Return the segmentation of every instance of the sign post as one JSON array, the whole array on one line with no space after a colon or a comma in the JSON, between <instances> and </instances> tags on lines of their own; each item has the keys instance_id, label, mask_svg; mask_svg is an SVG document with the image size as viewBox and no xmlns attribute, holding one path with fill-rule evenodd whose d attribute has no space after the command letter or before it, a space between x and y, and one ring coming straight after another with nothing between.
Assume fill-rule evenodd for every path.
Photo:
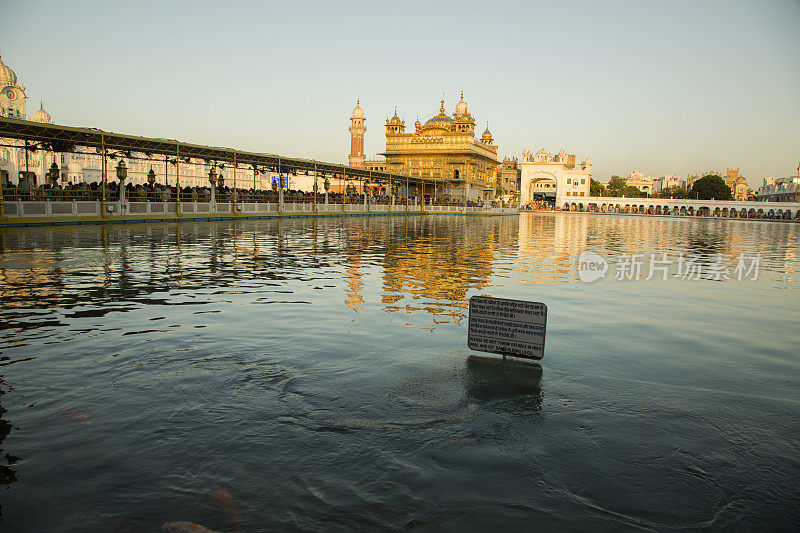
<instances>
[{"instance_id":1,"label":"sign post","mask_svg":"<svg viewBox=\"0 0 800 533\"><path fill-rule=\"evenodd\" d=\"M473 296L470 300L469 310L468 347L473 350L481 351L522 358L540 360L543 356L547 316L547 306L543 303L483 296Z\"/></svg>"}]
</instances>

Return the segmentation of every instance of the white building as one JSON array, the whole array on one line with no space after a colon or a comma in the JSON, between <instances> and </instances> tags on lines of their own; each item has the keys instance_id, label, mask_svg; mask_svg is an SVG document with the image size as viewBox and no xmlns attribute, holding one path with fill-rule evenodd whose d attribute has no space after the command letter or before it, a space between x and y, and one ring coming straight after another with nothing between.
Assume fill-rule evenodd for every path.
<instances>
[{"instance_id":1,"label":"white building","mask_svg":"<svg viewBox=\"0 0 800 533\"><path fill-rule=\"evenodd\" d=\"M642 172L636 171L631 171L630 175L626 179L626 185L636 187L641 191L646 193L649 195L656 191L654 189L656 181L660 179L646 175Z\"/></svg>"},{"instance_id":2,"label":"white building","mask_svg":"<svg viewBox=\"0 0 800 533\"><path fill-rule=\"evenodd\" d=\"M671 187L679 187L686 189L687 180L686 177L670 174L665 174L665 176L654 179L653 184L652 192L656 193L664 189Z\"/></svg>"},{"instance_id":3,"label":"white building","mask_svg":"<svg viewBox=\"0 0 800 533\"><path fill-rule=\"evenodd\" d=\"M555 201L556 207L567 203L578 202L577 198L589 197L592 160L588 157L576 166L575 161L575 155L567 154L563 149L555 156L543 149L533 154L527 150L523 151L521 163L521 193L520 197L522 203L532 203L536 200L542 200Z\"/></svg>"},{"instance_id":4,"label":"white building","mask_svg":"<svg viewBox=\"0 0 800 533\"><path fill-rule=\"evenodd\" d=\"M782 201L800 201L800 175L777 178L765 175L761 186L756 193L757 201L771 201L775 202Z\"/></svg>"}]
</instances>

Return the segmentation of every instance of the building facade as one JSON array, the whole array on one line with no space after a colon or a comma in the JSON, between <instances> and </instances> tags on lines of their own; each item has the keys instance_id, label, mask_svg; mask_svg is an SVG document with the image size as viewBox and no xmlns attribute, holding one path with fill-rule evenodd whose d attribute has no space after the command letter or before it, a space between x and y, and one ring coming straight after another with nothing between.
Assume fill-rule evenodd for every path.
<instances>
[{"instance_id":1,"label":"building facade","mask_svg":"<svg viewBox=\"0 0 800 533\"><path fill-rule=\"evenodd\" d=\"M577 166L575 155L568 154L562 149L558 154L554 155L543 149L533 154L527 150L523 152L521 164L521 183L520 202L530 204L536 201L548 201L560 206L565 203L570 203L577 197L589 197L592 162L590 156L583 160Z\"/></svg>"},{"instance_id":2,"label":"building facade","mask_svg":"<svg viewBox=\"0 0 800 533\"><path fill-rule=\"evenodd\" d=\"M800 173L799 175L777 178L773 176L764 176L762 185L755 193L757 201L784 202L793 202L800 201Z\"/></svg>"},{"instance_id":3,"label":"building facade","mask_svg":"<svg viewBox=\"0 0 800 533\"><path fill-rule=\"evenodd\" d=\"M521 175L521 170L516 157L512 158L505 157L498 169L497 178L497 194L505 201L513 201L519 198Z\"/></svg>"},{"instance_id":4,"label":"building facade","mask_svg":"<svg viewBox=\"0 0 800 533\"><path fill-rule=\"evenodd\" d=\"M382 155L386 160L366 160L363 156L363 124L364 116L358 104L351 117L351 144L350 165L428 178L436 185L426 185L424 189L413 186L408 194L446 200L473 200L494 198L497 175L497 148L488 126L479 139L475 137L475 122L468 109L462 94L454 113L449 116L442 99L439 113L422 124L418 119L414 125L414 131L407 133L405 121L398 116L396 108L393 116L385 122L386 149Z\"/></svg>"},{"instance_id":5,"label":"building facade","mask_svg":"<svg viewBox=\"0 0 800 533\"><path fill-rule=\"evenodd\" d=\"M646 175L642 172L636 171L632 171L626 179L626 185L636 187L641 191L649 195L655 192L655 183L658 178Z\"/></svg>"}]
</instances>

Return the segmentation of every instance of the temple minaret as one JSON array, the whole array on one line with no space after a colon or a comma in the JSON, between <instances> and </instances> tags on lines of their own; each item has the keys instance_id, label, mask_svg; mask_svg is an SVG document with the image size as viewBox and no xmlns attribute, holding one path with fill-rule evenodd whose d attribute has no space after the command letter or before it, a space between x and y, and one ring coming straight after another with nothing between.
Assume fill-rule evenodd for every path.
<instances>
[{"instance_id":1,"label":"temple minaret","mask_svg":"<svg viewBox=\"0 0 800 533\"><path fill-rule=\"evenodd\" d=\"M352 113L351 120L351 125L349 129L351 136L351 150L349 156L349 165L353 167L363 167L365 159L364 146L364 135L367 129L364 125L365 119L364 113L360 105L360 99L357 99L357 105Z\"/></svg>"}]
</instances>

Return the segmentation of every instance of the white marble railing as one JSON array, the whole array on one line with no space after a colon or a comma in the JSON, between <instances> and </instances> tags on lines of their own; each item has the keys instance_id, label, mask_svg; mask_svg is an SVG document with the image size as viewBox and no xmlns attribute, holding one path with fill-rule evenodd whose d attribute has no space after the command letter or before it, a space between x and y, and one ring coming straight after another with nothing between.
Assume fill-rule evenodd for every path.
<instances>
[{"instance_id":1,"label":"white marble railing","mask_svg":"<svg viewBox=\"0 0 800 533\"><path fill-rule=\"evenodd\" d=\"M32 201L16 200L3 202L4 216L9 218L20 217L70 217L101 216L101 201ZM444 206L419 205L399 203L394 205L382 204L329 204L316 204L316 213L396 213L405 212L510 214L519 212L517 208ZM175 215L178 210L177 202L121 202L105 202L108 215L119 215L132 216ZM312 214L315 210L313 203L284 203L280 210L278 203L236 203L236 212L242 215L260 215L286 213L299 214L303 213ZM180 211L182 215L229 215L233 213L234 203L181 202Z\"/></svg>"}]
</instances>

